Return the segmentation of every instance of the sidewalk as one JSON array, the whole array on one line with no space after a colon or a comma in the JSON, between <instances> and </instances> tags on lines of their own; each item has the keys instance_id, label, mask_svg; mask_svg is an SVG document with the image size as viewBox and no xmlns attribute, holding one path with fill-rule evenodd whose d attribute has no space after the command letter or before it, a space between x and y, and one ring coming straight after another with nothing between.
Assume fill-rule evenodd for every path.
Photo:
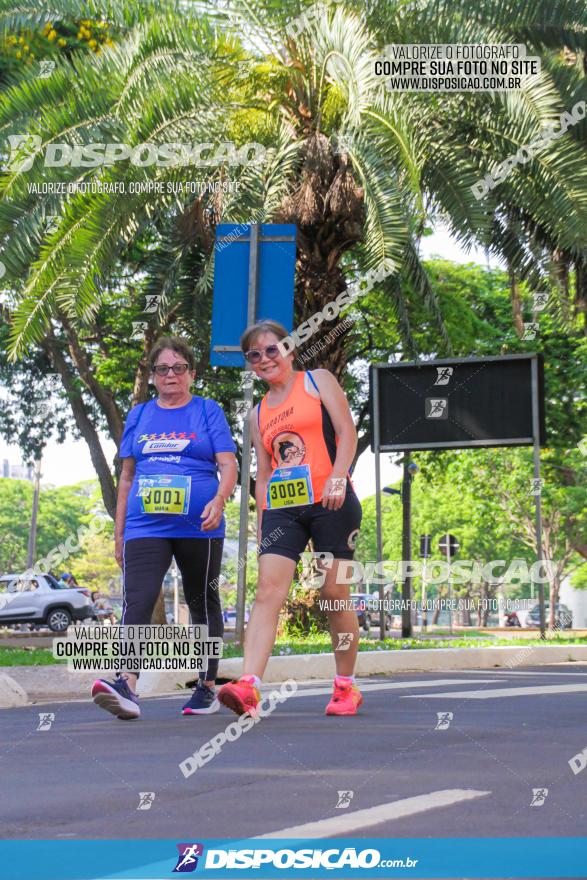
<instances>
[{"instance_id":1,"label":"sidewalk","mask_svg":"<svg viewBox=\"0 0 587 880\"><path fill-rule=\"evenodd\" d=\"M360 652L357 661L357 675L364 676L410 672L454 671L462 669L520 668L545 664L573 662L587 663L587 645L526 646L500 646ZM4 667L0 672L0 709L56 700L73 700L87 698L92 682L101 675L94 673L69 673L64 665ZM334 670L332 653L278 656L271 657L263 680L267 683L281 682L291 678L299 682L331 678ZM146 672L140 677L139 692L144 696L176 693L195 677L193 672ZM242 674L242 658L220 660L219 678L234 678Z\"/></svg>"}]
</instances>

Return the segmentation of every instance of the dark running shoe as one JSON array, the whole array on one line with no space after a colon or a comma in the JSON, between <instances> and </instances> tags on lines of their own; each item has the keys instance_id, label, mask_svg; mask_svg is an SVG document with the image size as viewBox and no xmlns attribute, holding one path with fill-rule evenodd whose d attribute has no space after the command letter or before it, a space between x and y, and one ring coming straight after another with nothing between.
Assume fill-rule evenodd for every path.
<instances>
[{"instance_id":1,"label":"dark running shoe","mask_svg":"<svg viewBox=\"0 0 587 880\"><path fill-rule=\"evenodd\" d=\"M186 715L199 714L211 714L219 711L219 702L213 690L205 684L202 680L198 680L196 685L189 700L182 708L182 714Z\"/></svg>"},{"instance_id":2,"label":"dark running shoe","mask_svg":"<svg viewBox=\"0 0 587 880\"><path fill-rule=\"evenodd\" d=\"M99 707L104 709L122 720L138 719L140 715L139 699L131 690L125 678L117 674L114 683L101 679L94 682L91 693L94 701Z\"/></svg>"}]
</instances>

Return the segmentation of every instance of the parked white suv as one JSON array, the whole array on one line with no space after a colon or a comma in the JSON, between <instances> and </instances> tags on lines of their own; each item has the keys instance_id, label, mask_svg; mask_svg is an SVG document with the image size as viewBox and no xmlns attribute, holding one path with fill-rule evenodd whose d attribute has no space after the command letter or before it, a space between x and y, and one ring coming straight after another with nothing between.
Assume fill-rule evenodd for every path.
<instances>
[{"instance_id":1,"label":"parked white suv","mask_svg":"<svg viewBox=\"0 0 587 880\"><path fill-rule=\"evenodd\" d=\"M78 621L94 617L95 612L89 591L80 587L63 589L51 574L30 575L26 574L8 574L0 577L0 626L27 623L47 625L53 632L65 632L72 621Z\"/></svg>"}]
</instances>

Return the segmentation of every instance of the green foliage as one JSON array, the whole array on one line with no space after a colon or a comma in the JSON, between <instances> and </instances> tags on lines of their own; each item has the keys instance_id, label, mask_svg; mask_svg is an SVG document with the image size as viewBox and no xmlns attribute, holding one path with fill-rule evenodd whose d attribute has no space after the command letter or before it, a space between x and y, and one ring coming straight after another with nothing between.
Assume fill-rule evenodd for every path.
<instances>
[{"instance_id":1,"label":"green foliage","mask_svg":"<svg viewBox=\"0 0 587 880\"><path fill-rule=\"evenodd\" d=\"M79 584L93 591L98 590L108 594L113 592L117 594L121 592L121 570L114 558L114 545L113 524L111 520L107 519L106 527L100 534L90 537L85 541L81 551L72 558L71 566Z\"/></svg>"},{"instance_id":2,"label":"green foliage","mask_svg":"<svg viewBox=\"0 0 587 880\"><path fill-rule=\"evenodd\" d=\"M50 665L67 662L65 658L62 660L56 660L51 651L45 649L30 647L19 648L13 647L0 647L0 668L2 667L30 665L34 666L41 665Z\"/></svg>"},{"instance_id":3,"label":"green foliage","mask_svg":"<svg viewBox=\"0 0 587 880\"><path fill-rule=\"evenodd\" d=\"M504 566L495 568L496 580L517 560L523 560L529 569L536 560L534 498L530 493L533 471L532 452L519 449L476 450L469 449L449 452L418 452L412 456L421 469L412 482L412 559L418 559L420 534L432 535L432 561L445 559L437 548L440 537L448 532L456 536L460 546L457 560L476 560L482 566L493 560L504 560ZM543 522L543 558L553 562L553 573L549 588L558 592L563 577L578 566L587 567L574 549L587 530L587 487L583 484L564 486L557 477L557 469L551 466L558 459L553 452L546 452L544 467L544 481L541 498ZM399 496L382 495L383 559L401 560L402 507ZM376 560L375 498L363 500L363 523L357 546L357 557L362 563ZM530 596L530 581L523 577L523 566L516 571L512 568L506 587L511 597ZM485 583L479 578L455 587L455 595L480 595ZM580 453L576 451L565 454L564 461L571 474L579 471ZM421 596L421 580L415 579L416 595ZM437 593L437 586L428 588L428 598Z\"/></svg>"},{"instance_id":4,"label":"green foliage","mask_svg":"<svg viewBox=\"0 0 587 880\"><path fill-rule=\"evenodd\" d=\"M81 483L74 486L45 489L41 491L39 502L36 559L42 559L70 537L76 537L84 516L89 511L91 504L90 498L91 484ZM2 538L0 545L0 572L7 573L26 569L28 538L32 508L33 486L28 481L4 479L0 480L0 534ZM75 564L75 556L71 556L64 564L64 570L70 570Z\"/></svg>"}]
</instances>

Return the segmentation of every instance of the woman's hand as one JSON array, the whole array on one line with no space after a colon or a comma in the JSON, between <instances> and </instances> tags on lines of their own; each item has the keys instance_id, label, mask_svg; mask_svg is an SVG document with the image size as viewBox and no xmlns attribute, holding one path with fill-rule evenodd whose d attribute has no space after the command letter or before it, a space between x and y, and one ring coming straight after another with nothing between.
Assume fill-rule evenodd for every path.
<instances>
[{"instance_id":1,"label":"woman's hand","mask_svg":"<svg viewBox=\"0 0 587 880\"><path fill-rule=\"evenodd\" d=\"M211 501L207 503L203 510L201 515L202 523L201 527L203 531L215 530L219 526L224 510L224 500L222 496L216 495Z\"/></svg>"},{"instance_id":2,"label":"woman's hand","mask_svg":"<svg viewBox=\"0 0 587 880\"><path fill-rule=\"evenodd\" d=\"M347 481L346 477L335 476L331 474L326 481L324 487L322 501L322 506L330 510L337 510L341 508L344 502L346 494Z\"/></svg>"},{"instance_id":3,"label":"woman's hand","mask_svg":"<svg viewBox=\"0 0 587 880\"><path fill-rule=\"evenodd\" d=\"M124 540L123 536L115 536L115 549L114 553L117 564L122 568L123 566L123 554Z\"/></svg>"}]
</instances>

